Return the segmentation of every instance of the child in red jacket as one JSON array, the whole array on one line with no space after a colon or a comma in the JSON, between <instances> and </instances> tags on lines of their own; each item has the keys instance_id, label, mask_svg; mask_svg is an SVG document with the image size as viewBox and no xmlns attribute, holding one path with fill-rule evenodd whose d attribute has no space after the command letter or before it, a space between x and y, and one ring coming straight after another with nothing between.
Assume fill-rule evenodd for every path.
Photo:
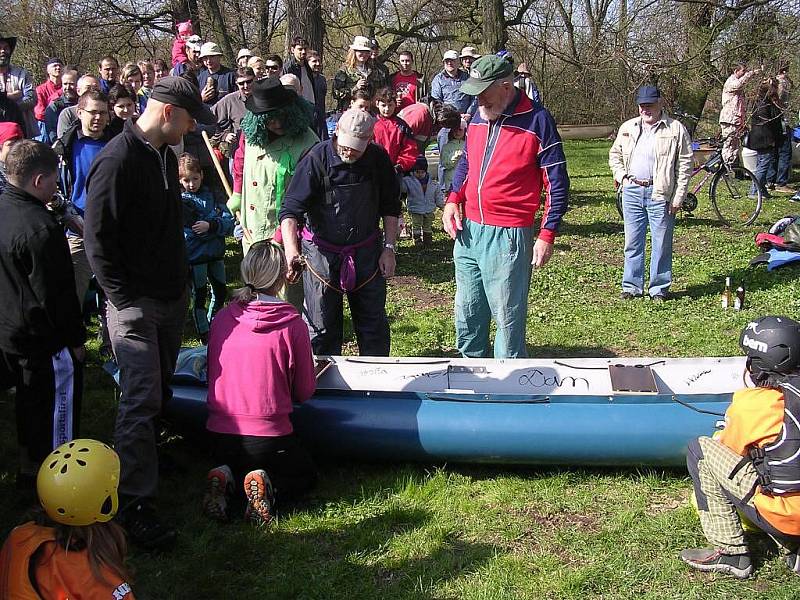
<instances>
[{"instance_id":1,"label":"child in red jacket","mask_svg":"<svg viewBox=\"0 0 800 600\"><path fill-rule=\"evenodd\" d=\"M397 107L395 97L390 88L385 87L378 90L374 97L374 101L378 112L378 120L374 129L374 141L386 150L389 155L391 161L398 173L405 174L413 169L417 155L417 145L412 136L411 131L406 123L394 114Z\"/></svg>"},{"instance_id":2,"label":"child in red jacket","mask_svg":"<svg viewBox=\"0 0 800 600\"><path fill-rule=\"evenodd\" d=\"M282 249L270 240L253 243L240 266L245 286L234 293L236 300L220 311L212 322L208 346L208 428L216 437L216 457L221 465L209 471L203 505L205 514L214 520L227 520L234 481L243 481L247 505L244 518L255 523L268 523L273 516L275 499L283 501L297 496L312 488L316 480L315 469L310 457L295 435L289 418L293 404L307 401L315 391L316 382L312 349L307 326L293 306L277 297L284 284L287 268Z\"/></svg>"}]
</instances>

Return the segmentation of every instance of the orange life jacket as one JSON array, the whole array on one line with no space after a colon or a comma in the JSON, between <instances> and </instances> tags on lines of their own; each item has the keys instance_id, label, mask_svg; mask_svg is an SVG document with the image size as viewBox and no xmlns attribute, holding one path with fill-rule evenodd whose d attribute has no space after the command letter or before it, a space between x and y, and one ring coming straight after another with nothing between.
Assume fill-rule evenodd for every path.
<instances>
[{"instance_id":1,"label":"orange life jacket","mask_svg":"<svg viewBox=\"0 0 800 600\"><path fill-rule=\"evenodd\" d=\"M135 600L129 584L122 581L108 569L102 569L105 582L95 578L90 569L87 551L67 551L56 542L54 529L30 522L14 528L0 551L0 597L4 600L40 600L44 598L56 600L90 600L106 598L110 600ZM33 570L40 595L31 581L31 561L35 556L37 560Z\"/></svg>"},{"instance_id":2,"label":"orange life jacket","mask_svg":"<svg viewBox=\"0 0 800 600\"><path fill-rule=\"evenodd\" d=\"M784 431L785 417L784 395L780 390L771 388L752 388L738 391L733 395L733 401L726 413L726 425L720 436L719 441L743 457L750 457L752 448L768 448L773 447ZM781 532L790 535L800 535L800 492L792 492L779 494L769 493L759 485L753 497L753 503L761 516Z\"/></svg>"}]
</instances>

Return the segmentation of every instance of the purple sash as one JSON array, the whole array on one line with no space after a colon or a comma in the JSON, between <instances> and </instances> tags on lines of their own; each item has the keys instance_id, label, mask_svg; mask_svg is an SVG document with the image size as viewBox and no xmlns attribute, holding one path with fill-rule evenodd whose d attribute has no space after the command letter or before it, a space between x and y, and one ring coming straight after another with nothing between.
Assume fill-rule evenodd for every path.
<instances>
[{"instance_id":1,"label":"purple sash","mask_svg":"<svg viewBox=\"0 0 800 600\"><path fill-rule=\"evenodd\" d=\"M378 228L371 236L356 244L345 246L339 246L323 240L311 232L306 227L302 231L303 239L311 242L324 252L336 253L343 259L340 268L340 289L344 292L349 292L355 287L356 281L356 272L354 258L354 254L357 249L367 246L376 240L381 231Z\"/></svg>"}]
</instances>

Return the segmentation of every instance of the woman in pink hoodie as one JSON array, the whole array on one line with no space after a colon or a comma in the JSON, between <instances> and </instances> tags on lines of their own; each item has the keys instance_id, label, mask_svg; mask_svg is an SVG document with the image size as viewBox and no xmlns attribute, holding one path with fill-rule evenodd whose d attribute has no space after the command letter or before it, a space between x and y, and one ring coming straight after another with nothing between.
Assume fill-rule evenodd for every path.
<instances>
[{"instance_id":1,"label":"woman in pink hoodie","mask_svg":"<svg viewBox=\"0 0 800 600\"><path fill-rule=\"evenodd\" d=\"M251 246L241 265L241 272L245 286L235 292L235 301L220 311L212 322L208 346L208 428L216 437L216 456L221 464L208 473L203 508L208 517L226 521L234 482L243 480L247 506L245 518L256 523L268 523L272 517L275 496L282 500L300 495L314 485L317 476L311 458L295 436L289 416L293 402L305 402L314 392L316 383L313 357L307 327L294 306L276 297L285 282L286 264L282 249L267 239Z\"/></svg>"}]
</instances>

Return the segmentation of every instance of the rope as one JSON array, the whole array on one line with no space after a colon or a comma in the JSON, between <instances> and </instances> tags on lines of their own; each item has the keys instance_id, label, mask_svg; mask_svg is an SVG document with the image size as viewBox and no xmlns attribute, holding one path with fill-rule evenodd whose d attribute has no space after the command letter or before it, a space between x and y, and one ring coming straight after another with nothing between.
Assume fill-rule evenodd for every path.
<instances>
[{"instance_id":1,"label":"rope","mask_svg":"<svg viewBox=\"0 0 800 600\"><path fill-rule=\"evenodd\" d=\"M316 271L310 264L305 255L301 255L300 261L304 268L308 269L312 275L318 279L325 286L331 290L343 295L346 293L339 288L333 285ZM351 293L355 292L362 288L372 281L380 272L380 266L378 266L371 276L349 292Z\"/></svg>"}]
</instances>

